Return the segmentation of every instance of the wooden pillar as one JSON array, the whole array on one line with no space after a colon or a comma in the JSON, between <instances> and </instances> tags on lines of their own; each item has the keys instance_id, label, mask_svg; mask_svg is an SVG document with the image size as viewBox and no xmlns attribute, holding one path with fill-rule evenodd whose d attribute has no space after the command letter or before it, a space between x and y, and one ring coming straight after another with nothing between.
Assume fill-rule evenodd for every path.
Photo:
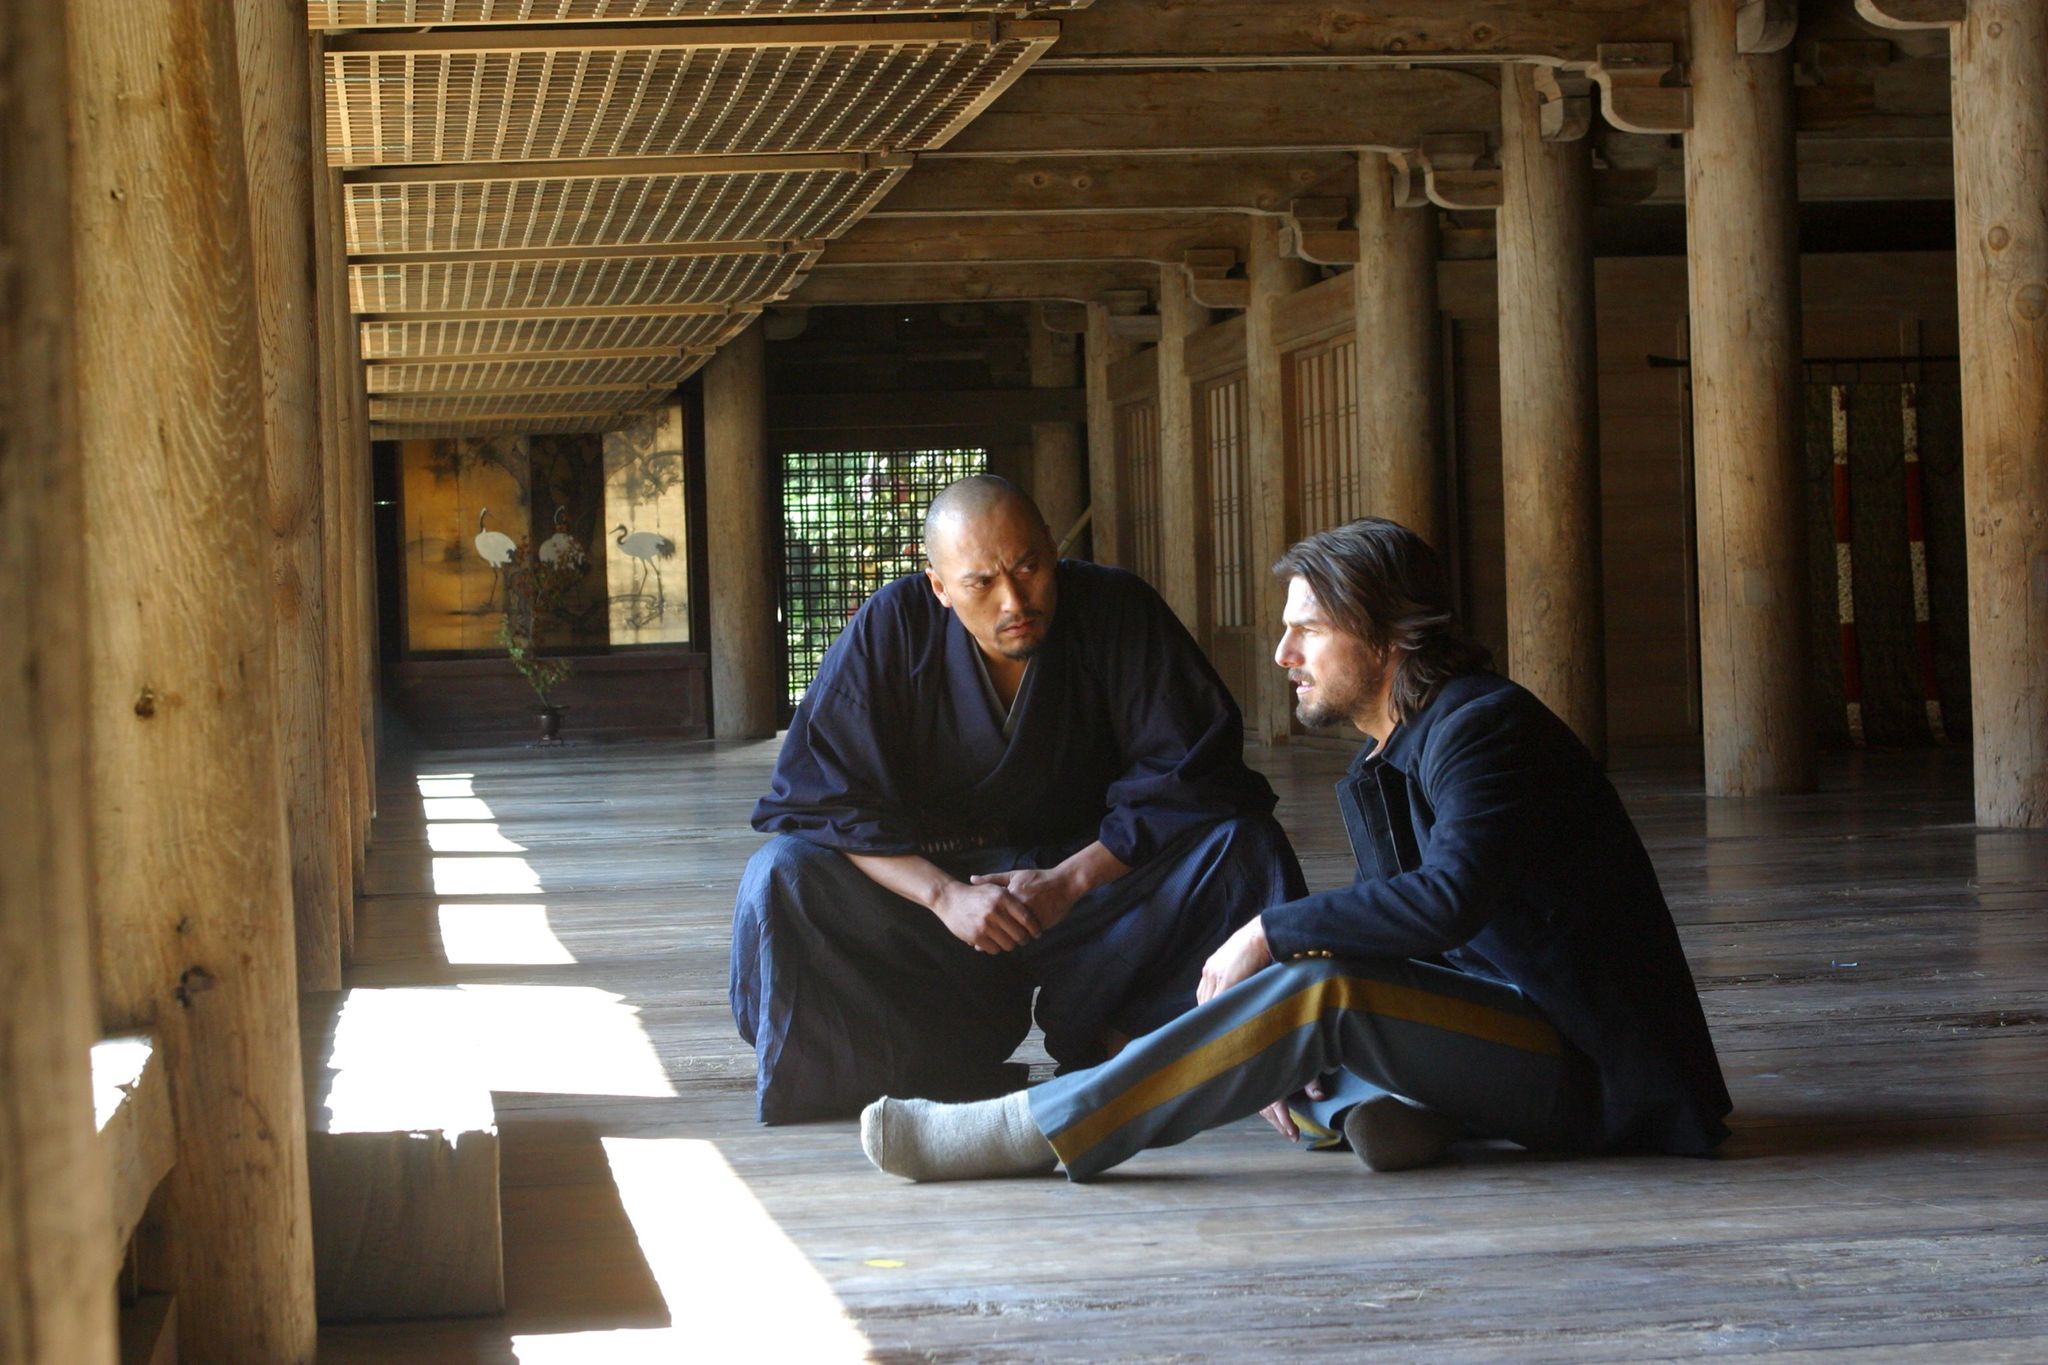
<instances>
[{"instance_id":1,"label":"wooden pillar","mask_svg":"<svg viewBox=\"0 0 2048 1365\"><path fill-rule=\"evenodd\" d=\"M781 524L772 500L765 425L765 352L762 328L758 321L720 350L705 368L703 385L707 505L716 510L709 556L713 736L720 739L764 738L776 733L780 707L780 681L773 638L776 620L772 546Z\"/></svg>"},{"instance_id":2,"label":"wooden pillar","mask_svg":"<svg viewBox=\"0 0 2048 1365\"><path fill-rule=\"evenodd\" d=\"M374 515L374 481L369 434L369 407L357 327L348 327L342 351L356 418L347 451L350 461L344 499L353 571L354 614L351 629L356 661L356 704L354 716L361 768L359 849L367 856L377 804L377 704L380 691L376 545Z\"/></svg>"},{"instance_id":3,"label":"wooden pillar","mask_svg":"<svg viewBox=\"0 0 2048 1365\"><path fill-rule=\"evenodd\" d=\"M1814 754L1807 696L1799 288L1790 53L1743 55L1736 47L1737 0L1691 0L1692 127L1685 140L1705 788L1713 796L1810 790L1814 780Z\"/></svg>"},{"instance_id":4,"label":"wooden pillar","mask_svg":"<svg viewBox=\"0 0 2048 1365\"><path fill-rule=\"evenodd\" d=\"M1116 414L1109 387L1110 366L1136 352L1137 344L1116 336L1112 330L1110 309L1107 303L1091 302L1086 305L1087 329L1084 340L1084 366L1087 412L1087 458L1092 516L1090 530L1093 558L1101 564L1120 564L1123 550L1117 535L1122 515L1116 441Z\"/></svg>"},{"instance_id":5,"label":"wooden pillar","mask_svg":"<svg viewBox=\"0 0 2048 1365\"><path fill-rule=\"evenodd\" d=\"M260 365L232 7L213 0L73 0L69 14L81 465L86 521L90 854L103 1023L154 1028L177 1122L176 1162L162 1189L183 1359L214 1361L312 1361L315 1323L288 855L277 761Z\"/></svg>"},{"instance_id":6,"label":"wooden pillar","mask_svg":"<svg viewBox=\"0 0 2048 1365\"><path fill-rule=\"evenodd\" d=\"M1951 60L1956 195L1973 733L1976 818L1981 825L2048 828L2048 173L2048 11L2036 0L1970 0L1964 19L1952 29Z\"/></svg>"},{"instance_id":7,"label":"wooden pillar","mask_svg":"<svg viewBox=\"0 0 2048 1365\"><path fill-rule=\"evenodd\" d=\"M311 110L304 17L282 0L238 0L235 7L263 386L264 462L268 498L274 640L276 649L279 754L290 846L299 989L330 992L341 986L342 924L351 873L331 835L344 813L331 807L327 739L333 715L326 668L328 630L323 533L323 468L318 423L319 317L314 289Z\"/></svg>"},{"instance_id":8,"label":"wooden pillar","mask_svg":"<svg viewBox=\"0 0 2048 1365\"><path fill-rule=\"evenodd\" d=\"M321 549L323 598L327 606L323 646L324 666L333 720L324 726L326 779L333 821L328 834L343 894L340 933L343 963L352 953L354 897L361 892L364 850L356 798L360 763L352 728L337 719L355 714L353 656L346 628L353 615L347 590L349 557L342 510L353 418L349 363L355 326L347 298L338 173L326 167L324 155L316 152L310 173L313 222L313 268L319 365L317 415L322 481ZM319 36L309 35L306 47L310 120L317 146L325 137L324 64Z\"/></svg>"},{"instance_id":9,"label":"wooden pillar","mask_svg":"<svg viewBox=\"0 0 2048 1365\"><path fill-rule=\"evenodd\" d=\"M1251 219L1248 260L1249 300L1245 317L1248 467L1252 491L1249 571L1254 585L1252 631L1254 640L1278 639L1287 585L1268 571L1298 532L1290 488L1284 365L1275 335L1276 312L1282 301L1314 280L1313 266L1282 254L1280 220L1262 216ZM1245 699L1247 736L1260 742L1277 743L1291 732L1292 697L1286 674L1256 656L1253 695Z\"/></svg>"},{"instance_id":10,"label":"wooden pillar","mask_svg":"<svg viewBox=\"0 0 2048 1365\"><path fill-rule=\"evenodd\" d=\"M1157 348L1159 429L1161 581L1154 585L1190 631L1201 637L1200 543L1208 530L1199 524L1199 456L1195 449L1192 392L1186 366L1185 345L1187 337L1210 324L1209 312L1193 301L1184 269L1176 264L1162 265L1158 304L1161 332Z\"/></svg>"},{"instance_id":11,"label":"wooden pillar","mask_svg":"<svg viewBox=\"0 0 2048 1365\"><path fill-rule=\"evenodd\" d=\"M0 1069L8 1101L0 1107L0 1361L104 1364L116 1359L111 1181L95 1134L89 1051L98 1034L88 943L84 691L86 675L83 519L76 425L71 232L64 206L68 183L65 11L56 5L11 5L0 10L0 183L13 188L0 199L0 522L0 782L0 963L7 964L0 999Z\"/></svg>"},{"instance_id":12,"label":"wooden pillar","mask_svg":"<svg viewBox=\"0 0 2048 1365\"><path fill-rule=\"evenodd\" d=\"M1064 537L1087 508L1087 478L1078 429L1070 422L1040 422L1031 424L1031 492L1056 539ZM1029 366L1033 387L1072 389L1078 381L1078 357L1075 336L1054 331L1046 325L1042 309L1033 308L1029 322Z\"/></svg>"},{"instance_id":13,"label":"wooden pillar","mask_svg":"<svg viewBox=\"0 0 2048 1365\"><path fill-rule=\"evenodd\" d=\"M1358 206L1359 262L1353 273L1356 332L1359 456L1364 494L1374 513L1404 524L1440 550L1445 546L1438 371L1435 211L1430 208L1398 208L1394 200L1394 169L1384 153L1360 153Z\"/></svg>"},{"instance_id":14,"label":"wooden pillar","mask_svg":"<svg viewBox=\"0 0 2048 1365\"><path fill-rule=\"evenodd\" d=\"M1596 755L1605 754L1606 717L1594 294L1590 234L1590 163L1585 141L1543 141L1532 67L1516 65L1504 68L1502 137L1503 203L1497 215L1498 289L1508 665L1513 676L1563 718Z\"/></svg>"}]
</instances>

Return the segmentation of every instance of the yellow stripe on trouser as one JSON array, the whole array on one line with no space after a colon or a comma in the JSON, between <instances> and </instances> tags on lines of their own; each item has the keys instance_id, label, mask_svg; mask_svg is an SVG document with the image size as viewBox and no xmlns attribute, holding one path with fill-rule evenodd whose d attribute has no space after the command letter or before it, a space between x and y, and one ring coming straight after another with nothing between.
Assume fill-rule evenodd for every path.
<instances>
[{"instance_id":1,"label":"yellow stripe on trouser","mask_svg":"<svg viewBox=\"0 0 2048 1365\"><path fill-rule=\"evenodd\" d=\"M1354 1010L1451 1031L1539 1055L1562 1056L1562 1039L1546 1021L1410 987L1355 977L1337 977L1314 982L1215 1039L1169 1063L1048 1140L1062 1161L1071 1167L1102 1140L1128 1122L1195 1089L1252 1058L1281 1039L1332 1010Z\"/></svg>"}]
</instances>

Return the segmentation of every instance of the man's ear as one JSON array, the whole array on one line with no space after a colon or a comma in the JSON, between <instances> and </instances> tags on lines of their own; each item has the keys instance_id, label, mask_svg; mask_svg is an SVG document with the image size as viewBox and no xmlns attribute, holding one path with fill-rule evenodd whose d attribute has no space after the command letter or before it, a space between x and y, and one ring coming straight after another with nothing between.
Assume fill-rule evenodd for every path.
<instances>
[{"instance_id":1,"label":"man's ear","mask_svg":"<svg viewBox=\"0 0 2048 1365\"><path fill-rule=\"evenodd\" d=\"M925 571L925 576L935 596L940 603L947 608L951 609L951 603L944 586L942 579L936 570L928 565Z\"/></svg>"}]
</instances>

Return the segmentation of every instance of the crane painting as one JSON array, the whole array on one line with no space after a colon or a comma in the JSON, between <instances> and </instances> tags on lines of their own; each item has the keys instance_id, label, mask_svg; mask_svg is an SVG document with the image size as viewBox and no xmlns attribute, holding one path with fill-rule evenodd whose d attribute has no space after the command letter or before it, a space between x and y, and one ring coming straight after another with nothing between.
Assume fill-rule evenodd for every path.
<instances>
[{"instance_id":1,"label":"crane painting","mask_svg":"<svg viewBox=\"0 0 2048 1365\"><path fill-rule=\"evenodd\" d=\"M639 562L633 594L644 598L644 586L649 573L654 577L655 603L646 620L659 620L665 609L665 595L659 561L674 559L677 549L675 541L666 535L653 531L630 531L622 522L613 529L613 537L621 552Z\"/></svg>"},{"instance_id":2,"label":"crane painting","mask_svg":"<svg viewBox=\"0 0 2048 1365\"><path fill-rule=\"evenodd\" d=\"M518 545L509 535L488 528L489 507L480 508L478 523L478 533L474 539L475 548L479 556L493 569L492 593L483 610L487 611L496 605L503 580L504 569L512 562Z\"/></svg>"}]
</instances>

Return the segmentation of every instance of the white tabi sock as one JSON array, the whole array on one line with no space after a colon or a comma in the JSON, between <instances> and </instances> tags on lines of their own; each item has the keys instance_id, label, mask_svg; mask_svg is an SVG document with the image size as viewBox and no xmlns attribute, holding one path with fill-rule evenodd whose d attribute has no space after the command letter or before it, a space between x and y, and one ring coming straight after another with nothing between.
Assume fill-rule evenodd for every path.
<instances>
[{"instance_id":1,"label":"white tabi sock","mask_svg":"<svg viewBox=\"0 0 2048 1365\"><path fill-rule=\"evenodd\" d=\"M920 1182L1049 1174L1058 1162L1053 1150L1032 1119L1026 1090L1004 1096L972 1103L949 1104L917 1099L882 1098L869 1105L861 1115L861 1142L867 1157L882 1171Z\"/></svg>"}]
</instances>

